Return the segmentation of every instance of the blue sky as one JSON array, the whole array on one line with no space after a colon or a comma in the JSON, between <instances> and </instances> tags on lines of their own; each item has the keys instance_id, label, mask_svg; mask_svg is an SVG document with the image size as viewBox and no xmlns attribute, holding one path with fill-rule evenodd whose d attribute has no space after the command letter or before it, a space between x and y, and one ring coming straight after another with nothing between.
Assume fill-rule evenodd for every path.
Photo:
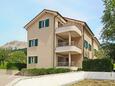
<instances>
[{"instance_id":1,"label":"blue sky","mask_svg":"<svg viewBox=\"0 0 115 86\"><path fill-rule=\"evenodd\" d=\"M100 30L102 29L101 18L102 14L103 16L103 12L104 8L102 0L1 0L0 3L0 45L6 44L5 43L13 40L26 41L26 30L22 27L33 18L40 12L44 9L56 10L57 11L64 16L77 19L80 20L86 21L89 26L93 32L94 32L95 36L99 38Z\"/></svg>"}]
</instances>

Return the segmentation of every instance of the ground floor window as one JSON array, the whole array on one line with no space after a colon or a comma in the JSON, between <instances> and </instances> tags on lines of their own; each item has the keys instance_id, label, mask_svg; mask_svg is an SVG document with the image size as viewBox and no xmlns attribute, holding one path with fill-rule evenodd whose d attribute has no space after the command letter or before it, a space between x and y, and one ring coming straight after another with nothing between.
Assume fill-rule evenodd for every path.
<instances>
[{"instance_id":1,"label":"ground floor window","mask_svg":"<svg viewBox=\"0 0 115 86\"><path fill-rule=\"evenodd\" d=\"M28 62L29 64L33 64L38 63L38 57L36 56L29 56L28 58Z\"/></svg>"}]
</instances>

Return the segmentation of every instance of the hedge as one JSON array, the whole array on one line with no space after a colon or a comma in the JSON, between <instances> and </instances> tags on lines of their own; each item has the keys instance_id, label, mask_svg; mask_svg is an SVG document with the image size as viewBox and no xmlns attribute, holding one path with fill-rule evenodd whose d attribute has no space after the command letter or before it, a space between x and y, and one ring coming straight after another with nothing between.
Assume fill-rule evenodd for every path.
<instances>
[{"instance_id":1,"label":"hedge","mask_svg":"<svg viewBox=\"0 0 115 86\"><path fill-rule=\"evenodd\" d=\"M7 67L6 65L7 69L16 69L20 70L24 68L26 68L26 64L24 63L7 63Z\"/></svg>"},{"instance_id":2,"label":"hedge","mask_svg":"<svg viewBox=\"0 0 115 86\"><path fill-rule=\"evenodd\" d=\"M32 76L42 75L51 74L61 73L70 72L70 69L64 68L48 68L46 69L42 68L38 69L34 68L35 69L22 69L19 75Z\"/></svg>"},{"instance_id":3,"label":"hedge","mask_svg":"<svg viewBox=\"0 0 115 86\"><path fill-rule=\"evenodd\" d=\"M87 59L89 60L84 60L82 66L83 70L86 71L98 71L109 72L113 70L113 65L110 59Z\"/></svg>"}]
</instances>

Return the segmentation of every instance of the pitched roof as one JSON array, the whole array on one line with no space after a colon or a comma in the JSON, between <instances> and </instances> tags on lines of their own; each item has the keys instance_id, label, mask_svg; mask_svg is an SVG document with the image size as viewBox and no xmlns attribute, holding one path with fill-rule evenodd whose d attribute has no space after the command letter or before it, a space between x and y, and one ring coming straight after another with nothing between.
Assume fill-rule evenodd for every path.
<instances>
[{"instance_id":1,"label":"pitched roof","mask_svg":"<svg viewBox=\"0 0 115 86\"><path fill-rule=\"evenodd\" d=\"M42 11L37 15L29 22L23 27L27 29L27 27L29 27L33 21L37 19L38 17L44 13L52 13L53 15L61 17L66 23L66 20L61 14L56 11L48 10L49 9L45 9Z\"/></svg>"}]
</instances>

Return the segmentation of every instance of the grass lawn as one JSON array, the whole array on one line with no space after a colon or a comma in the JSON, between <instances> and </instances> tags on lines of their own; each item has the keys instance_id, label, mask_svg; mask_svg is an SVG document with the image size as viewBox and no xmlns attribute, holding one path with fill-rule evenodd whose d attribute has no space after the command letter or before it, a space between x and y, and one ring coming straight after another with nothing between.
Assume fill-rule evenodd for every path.
<instances>
[{"instance_id":1,"label":"grass lawn","mask_svg":"<svg viewBox=\"0 0 115 86\"><path fill-rule=\"evenodd\" d=\"M109 80L85 80L81 81L77 83L70 85L73 86L115 86L115 81Z\"/></svg>"}]
</instances>

